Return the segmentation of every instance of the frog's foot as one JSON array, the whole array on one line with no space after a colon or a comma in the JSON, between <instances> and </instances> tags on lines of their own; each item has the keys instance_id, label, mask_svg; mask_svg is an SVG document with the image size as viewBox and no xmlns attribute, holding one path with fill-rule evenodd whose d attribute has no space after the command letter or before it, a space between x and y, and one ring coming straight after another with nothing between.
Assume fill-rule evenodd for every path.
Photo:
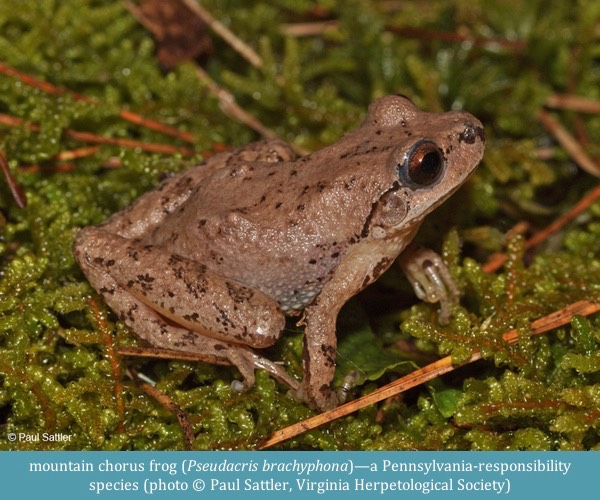
<instances>
[{"instance_id":1,"label":"frog's foot","mask_svg":"<svg viewBox=\"0 0 600 500\"><path fill-rule=\"evenodd\" d=\"M361 378L361 373L357 370L352 370L345 375L341 385L337 388L336 392L339 404L345 403L351 390L356 386Z\"/></svg>"},{"instance_id":2,"label":"frog's foot","mask_svg":"<svg viewBox=\"0 0 600 500\"><path fill-rule=\"evenodd\" d=\"M401 254L399 261L418 298L427 302L440 304L439 320L440 324L447 324L450 318L452 305L458 303L459 292L452 278L448 269L440 256L431 250L410 246Z\"/></svg>"},{"instance_id":3,"label":"frog's foot","mask_svg":"<svg viewBox=\"0 0 600 500\"><path fill-rule=\"evenodd\" d=\"M242 349L235 345L227 354L228 361L233 365L236 366L242 375L243 381L236 380L232 382L231 387L234 392L244 392L251 388L255 382L255 377L254 373L255 369L263 369L269 372L275 379L284 384L289 386L293 391L298 390L300 383L286 372L282 367L250 350L251 349Z\"/></svg>"}]
</instances>

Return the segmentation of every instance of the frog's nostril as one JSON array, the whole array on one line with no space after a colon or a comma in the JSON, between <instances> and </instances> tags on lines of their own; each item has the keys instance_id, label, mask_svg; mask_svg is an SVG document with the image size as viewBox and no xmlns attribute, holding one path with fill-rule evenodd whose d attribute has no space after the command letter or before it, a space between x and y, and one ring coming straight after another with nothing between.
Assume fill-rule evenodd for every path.
<instances>
[{"instance_id":1,"label":"frog's nostril","mask_svg":"<svg viewBox=\"0 0 600 500\"><path fill-rule=\"evenodd\" d=\"M485 142L485 133L483 127L479 125L475 125L469 122L464 125L465 126L464 130L460 133L459 137L459 141L464 142L468 144L473 144L478 137L482 142Z\"/></svg>"}]
</instances>

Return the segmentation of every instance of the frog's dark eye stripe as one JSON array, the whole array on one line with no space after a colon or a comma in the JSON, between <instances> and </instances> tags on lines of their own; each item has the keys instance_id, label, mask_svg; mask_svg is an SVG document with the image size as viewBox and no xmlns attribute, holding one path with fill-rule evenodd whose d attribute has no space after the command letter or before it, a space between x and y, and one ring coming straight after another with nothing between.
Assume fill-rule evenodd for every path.
<instances>
[{"instance_id":1,"label":"frog's dark eye stripe","mask_svg":"<svg viewBox=\"0 0 600 500\"><path fill-rule=\"evenodd\" d=\"M435 183L440 177L444 169L446 162L445 158L440 149L435 143L427 140L423 140L414 144L405 156L402 163L398 165L398 174L405 185L416 189L429 186Z\"/></svg>"}]
</instances>

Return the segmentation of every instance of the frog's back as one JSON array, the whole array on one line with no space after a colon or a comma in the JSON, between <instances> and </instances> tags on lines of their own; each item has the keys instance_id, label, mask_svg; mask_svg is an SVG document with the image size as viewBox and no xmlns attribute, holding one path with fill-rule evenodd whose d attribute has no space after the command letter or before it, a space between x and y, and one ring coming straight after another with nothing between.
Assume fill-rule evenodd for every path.
<instances>
[{"instance_id":1,"label":"frog's back","mask_svg":"<svg viewBox=\"0 0 600 500\"><path fill-rule=\"evenodd\" d=\"M306 160L273 164L242 162L219 169L196 186L188 201L168 216L166 221L155 229L146 237L146 243L164 245L176 253L201 263L222 275L257 288L275 298L285 312L300 310L317 295L350 244L358 239L372 203L360 203L356 192L364 194L375 186L368 186L339 165L332 165L327 169Z\"/></svg>"}]
</instances>

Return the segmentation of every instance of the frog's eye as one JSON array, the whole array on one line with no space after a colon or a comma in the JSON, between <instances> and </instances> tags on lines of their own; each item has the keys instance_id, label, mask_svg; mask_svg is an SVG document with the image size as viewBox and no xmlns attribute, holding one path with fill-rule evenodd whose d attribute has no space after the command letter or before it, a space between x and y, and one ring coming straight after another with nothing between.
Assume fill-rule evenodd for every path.
<instances>
[{"instance_id":1,"label":"frog's eye","mask_svg":"<svg viewBox=\"0 0 600 500\"><path fill-rule=\"evenodd\" d=\"M438 180L444 168L446 161L439 147L431 141L424 140L414 144L405 156L402 164L398 165L399 174L403 182L410 187L418 188L430 186Z\"/></svg>"}]
</instances>

